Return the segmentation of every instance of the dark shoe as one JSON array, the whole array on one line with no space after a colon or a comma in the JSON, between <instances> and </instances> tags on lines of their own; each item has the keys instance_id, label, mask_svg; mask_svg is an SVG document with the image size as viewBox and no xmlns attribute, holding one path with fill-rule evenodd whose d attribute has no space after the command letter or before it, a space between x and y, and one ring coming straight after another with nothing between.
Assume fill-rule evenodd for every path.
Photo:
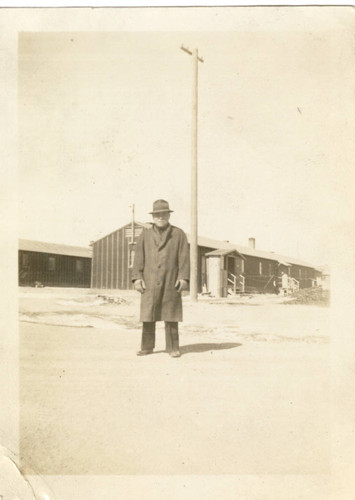
<instances>
[{"instance_id":1,"label":"dark shoe","mask_svg":"<svg viewBox=\"0 0 355 500\"><path fill-rule=\"evenodd\" d=\"M177 357L181 357L181 355L180 351L173 351L169 353L170 357L177 358Z\"/></svg>"},{"instance_id":2,"label":"dark shoe","mask_svg":"<svg viewBox=\"0 0 355 500\"><path fill-rule=\"evenodd\" d=\"M153 350L141 350L136 353L138 357L139 356L143 356L148 355L153 353Z\"/></svg>"}]
</instances>

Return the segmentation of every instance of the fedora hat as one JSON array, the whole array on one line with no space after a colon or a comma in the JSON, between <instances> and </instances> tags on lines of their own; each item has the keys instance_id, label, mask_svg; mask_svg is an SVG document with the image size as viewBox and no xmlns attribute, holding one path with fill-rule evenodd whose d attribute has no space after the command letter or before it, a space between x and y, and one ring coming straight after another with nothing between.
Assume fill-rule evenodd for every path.
<instances>
[{"instance_id":1,"label":"fedora hat","mask_svg":"<svg viewBox=\"0 0 355 500\"><path fill-rule=\"evenodd\" d=\"M174 212L169 208L169 204L167 201L160 199L158 200L156 200L153 204L153 210L150 212L148 213L153 214L163 212Z\"/></svg>"}]
</instances>

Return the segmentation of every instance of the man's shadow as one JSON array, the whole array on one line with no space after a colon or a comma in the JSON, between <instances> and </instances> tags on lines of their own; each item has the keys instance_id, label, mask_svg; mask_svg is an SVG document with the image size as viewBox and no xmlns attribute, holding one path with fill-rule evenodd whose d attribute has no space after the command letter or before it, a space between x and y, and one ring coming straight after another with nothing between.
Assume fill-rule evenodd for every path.
<instances>
[{"instance_id":1,"label":"man's shadow","mask_svg":"<svg viewBox=\"0 0 355 500\"><path fill-rule=\"evenodd\" d=\"M223 343L199 343L180 346L181 356L190 353L198 353L210 351L229 349L235 348L240 346L243 344L231 342L227 342Z\"/></svg>"}]
</instances>

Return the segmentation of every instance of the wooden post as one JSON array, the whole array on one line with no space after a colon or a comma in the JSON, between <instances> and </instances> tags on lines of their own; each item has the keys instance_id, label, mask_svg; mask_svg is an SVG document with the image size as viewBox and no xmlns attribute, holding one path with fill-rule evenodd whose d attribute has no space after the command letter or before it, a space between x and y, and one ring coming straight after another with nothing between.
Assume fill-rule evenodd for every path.
<instances>
[{"instance_id":1,"label":"wooden post","mask_svg":"<svg viewBox=\"0 0 355 500\"><path fill-rule=\"evenodd\" d=\"M135 235L135 204L133 204L132 207L132 230L131 241L132 245L134 243Z\"/></svg>"},{"instance_id":2,"label":"wooden post","mask_svg":"<svg viewBox=\"0 0 355 500\"><path fill-rule=\"evenodd\" d=\"M132 283L131 279L132 275L133 259L133 254L135 246L135 204L132 204L131 208L132 208L131 234L130 243L129 241L128 248L127 279L128 279L127 288L128 289L132 288Z\"/></svg>"}]
</instances>

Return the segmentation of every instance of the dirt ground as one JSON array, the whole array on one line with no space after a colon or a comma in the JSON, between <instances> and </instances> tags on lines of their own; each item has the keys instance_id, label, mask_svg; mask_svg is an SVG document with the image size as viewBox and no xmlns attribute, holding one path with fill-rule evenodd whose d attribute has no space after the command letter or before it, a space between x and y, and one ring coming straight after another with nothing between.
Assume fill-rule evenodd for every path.
<instances>
[{"instance_id":1,"label":"dirt ground","mask_svg":"<svg viewBox=\"0 0 355 500\"><path fill-rule=\"evenodd\" d=\"M306 305L290 305L284 299L271 295L214 300L203 297L195 304L184 296L184 322L180 326L181 358L172 359L165 353L163 324L158 324L156 353L142 358L135 355L140 346L139 296L134 292L81 289L20 288L20 451L23 470L28 467L40 474L164 475L183 474L327 474L330 466L330 425L328 308Z\"/></svg>"}]
</instances>

